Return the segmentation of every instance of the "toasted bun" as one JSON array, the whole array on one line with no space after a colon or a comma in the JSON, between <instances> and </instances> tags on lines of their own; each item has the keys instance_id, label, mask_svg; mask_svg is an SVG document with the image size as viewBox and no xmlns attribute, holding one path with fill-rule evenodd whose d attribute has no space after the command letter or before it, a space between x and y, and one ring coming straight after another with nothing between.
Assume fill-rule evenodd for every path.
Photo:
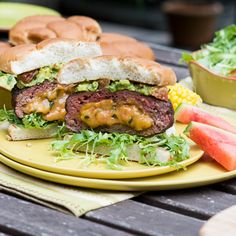
<instances>
[{"instance_id":1,"label":"toasted bun","mask_svg":"<svg viewBox=\"0 0 236 236\"><path fill-rule=\"evenodd\" d=\"M101 35L100 42L102 48L103 54L104 55L127 56L143 58L152 60L156 59L154 53L150 47L149 47L145 44L136 40L136 39L129 37L125 35L113 33L104 33Z\"/></svg>"},{"instance_id":2,"label":"toasted bun","mask_svg":"<svg viewBox=\"0 0 236 236\"><path fill-rule=\"evenodd\" d=\"M26 17L20 21L10 30L9 34L9 38L10 42L14 45L34 43L38 43L46 39L57 38L63 38L80 40L87 41L95 41L99 38L101 33L101 29L98 23L93 19L88 17L80 16L74 16L67 19L59 16L49 16L45 15L41 16L38 15Z\"/></svg>"},{"instance_id":3,"label":"toasted bun","mask_svg":"<svg viewBox=\"0 0 236 236\"><path fill-rule=\"evenodd\" d=\"M97 21L89 17L81 16L72 16L68 18L67 17L67 21L76 23L77 25L81 27L83 31L83 38L89 41L94 41L98 40L100 36L102 31L100 26Z\"/></svg>"},{"instance_id":4,"label":"toasted bun","mask_svg":"<svg viewBox=\"0 0 236 236\"><path fill-rule=\"evenodd\" d=\"M122 42L126 41L127 42L137 42L137 40L133 38L126 35L115 33L102 33L99 41L101 42L99 43L109 43Z\"/></svg>"},{"instance_id":5,"label":"toasted bun","mask_svg":"<svg viewBox=\"0 0 236 236\"><path fill-rule=\"evenodd\" d=\"M58 78L57 77L59 83L66 84L77 83L85 81L95 80L102 79L117 80L128 79L135 82L144 83L152 85L161 86L171 85L176 82L176 78L175 74L172 69L161 65L153 61L139 58L126 57L104 56L97 57L84 59L77 59L70 62L63 66L59 73Z\"/></svg>"},{"instance_id":6,"label":"toasted bun","mask_svg":"<svg viewBox=\"0 0 236 236\"><path fill-rule=\"evenodd\" d=\"M0 55L8 49L12 47L11 46L9 43L4 42L0 42Z\"/></svg>"},{"instance_id":7,"label":"toasted bun","mask_svg":"<svg viewBox=\"0 0 236 236\"><path fill-rule=\"evenodd\" d=\"M81 57L97 56L102 54L100 46L95 42L82 42L74 40L64 39L49 39L42 42L36 45L32 44L19 45L14 47L10 48L3 53L0 58L0 70L9 73L15 74L19 74L42 67L62 62L67 62L76 58Z\"/></svg>"},{"instance_id":8,"label":"toasted bun","mask_svg":"<svg viewBox=\"0 0 236 236\"><path fill-rule=\"evenodd\" d=\"M21 140L40 139L55 137L58 129L58 127L57 125L53 126L51 126L48 128L43 129L31 128L30 129L22 128L19 127L14 125L9 125L8 130L8 134L7 138L10 140L17 141Z\"/></svg>"}]
</instances>

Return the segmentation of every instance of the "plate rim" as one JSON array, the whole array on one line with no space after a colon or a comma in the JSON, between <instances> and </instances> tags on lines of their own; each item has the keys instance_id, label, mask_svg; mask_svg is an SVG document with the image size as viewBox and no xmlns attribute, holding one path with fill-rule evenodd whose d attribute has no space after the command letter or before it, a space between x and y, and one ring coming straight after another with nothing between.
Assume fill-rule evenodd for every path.
<instances>
[{"instance_id":1,"label":"plate rim","mask_svg":"<svg viewBox=\"0 0 236 236\"><path fill-rule=\"evenodd\" d=\"M81 169L75 170L77 169L71 169L67 167L59 167L61 166L56 167L48 164L40 163L21 158L8 151L4 145L4 148L0 147L0 153L16 162L35 168L50 172L74 176L90 178L113 179L126 179L133 178L148 177L156 175L160 175L176 171L179 167L169 166L164 166L148 167L144 166L142 169L128 170L123 170L119 171L106 169L107 170L96 170L98 169L91 170ZM196 145L190 145L190 148L197 153L189 158L178 163L184 167L186 167L196 162L200 159L204 152ZM176 124L179 130L180 129L186 126L180 124ZM1 133L6 131L0 131L0 136L5 135ZM3 136L1 138L5 140ZM41 140L35 140L37 142ZM47 139L50 140L52 139Z\"/></svg>"},{"instance_id":2,"label":"plate rim","mask_svg":"<svg viewBox=\"0 0 236 236\"><path fill-rule=\"evenodd\" d=\"M56 183L64 184L72 186L92 188L95 189L111 190L122 191L127 191L162 190L167 190L182 189L192 187L197 187L215 183L230 179L236 176L236 170L228 172L223 173L219 176L215 178L209 177L204 178L200 181L198 180L194 180L188 179L190 180L172 181L166 181L163 183L152 181L139 182L130 180L122 180L100 179L95 179L79 177L71 176L44 171L18 163L1 154L0 155L0 162L9 167L23 173L37 178ZM69 183L68 180L73 181L73 184ZM59 182L58 179L64 180ZM56 180L54 179L56 176Z\"/></svg>"}]
</instances>

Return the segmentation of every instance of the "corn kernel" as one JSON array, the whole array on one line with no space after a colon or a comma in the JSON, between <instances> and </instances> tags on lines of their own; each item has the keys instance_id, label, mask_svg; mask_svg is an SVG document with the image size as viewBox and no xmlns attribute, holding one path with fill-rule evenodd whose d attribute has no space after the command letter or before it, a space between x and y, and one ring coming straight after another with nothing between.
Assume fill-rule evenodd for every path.
<instances>
[{"instance_id":1,"label":"corn kernel","mask_svg":"<svg viewBox=\"0 0 236 236\"><path fill-rule=\"evenodd\" d=\"M168 96L173 105L173 108L176 109L180 104L184 102L192 105L196 105L202 102L202 101L201 97L192 91L186 88L180 84L177 83L173 86L168 86L169 90Z\"/></svg>"}]
</instances>

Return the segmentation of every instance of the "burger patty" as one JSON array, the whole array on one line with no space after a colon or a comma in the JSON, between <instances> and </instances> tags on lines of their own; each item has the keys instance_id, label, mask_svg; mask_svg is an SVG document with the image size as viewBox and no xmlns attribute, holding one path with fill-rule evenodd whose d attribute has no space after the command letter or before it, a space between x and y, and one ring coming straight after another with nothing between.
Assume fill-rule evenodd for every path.
<instances>
[{"instance_id":1,"label":"burger patty","mask_svg":"<svg viewBox=\"0 0 236 236\"><path fill-rule=\"evenodd\" d=\"M62 85L46 81L44 83L28 88L20 90L18 89L13 89L13 105L16 114L19 118L23 118L25 114L37 113L41 114L44 119L48 121L53 121L62 120L63 122L66 112L65 107L65 103L67 98L70 94L74 92L74 85Z\"/></svg>"},{"instance_id":2,"label":"burger patty","mask_svg":"<svg viewBox=\"0 0 236 236\"><path fill-rule=\"evenodd\" d=\"M25 84L27 84L31 82L34 78L35 76L38 72L37 68L36 70L34 70L27 72L21 74L17 76L17 79L21 81Z\"/></svg>"},{"instance_id":3,"label":"burger patty","mask_svg":"<svg viewBox=\"0 0 236 236\"><path fill-rule=\"evenodd\" d=\"M97 92L84 92L70 95L67 99L66 104L66 114L65 118L67 127L74 132L78 132L83 129L92 128L98 131L111 132L116 132L141 135L142 136L150 136L161 133L173 125L174 121L174 113L172 105L169 101L163 101L150 96L145 96L138 93L125 90L112 93L106 90L102 90Z\"/></svg>"},{"instance_id":4,"label":"burger patty","mask_svg":"<svg viewBox=\"0 0 236 236\"><path fill-rule=\"evenodd\" d=\"M46 91L52 91L56 88L56 84L47 81L42 84L30 87L30 88L21 89L14 88L12 92L12 100L13 104L12 104L15 110L16 115L20 118L23 118L25 114L24 113L24 108L27 104L31 103L33 99L39 95L43 94Z\"/></svg>"}]
</instances>

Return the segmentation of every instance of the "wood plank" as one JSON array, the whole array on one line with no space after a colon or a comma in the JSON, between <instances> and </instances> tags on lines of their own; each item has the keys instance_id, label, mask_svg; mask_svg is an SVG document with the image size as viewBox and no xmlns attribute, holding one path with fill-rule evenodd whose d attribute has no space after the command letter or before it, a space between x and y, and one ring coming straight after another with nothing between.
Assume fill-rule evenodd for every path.
<instances>
[{"instance_id":1,"label":"wood plank","mask_svg":"<svg viewBox=\"0 0 236 236\"><path fill-rule=\"evenodd\" d=\"M139 235L142 234L146 235L169 236L197 235L198 232L203 223L203 221L173 212L155 207L144 204L130 200L127 200L108 207L103 208L87 213L85 216L86 219L90 219L111 226L119 227L124 230L129 230L129 231Z\"/></svg>"},{"instance_id":2,"label":"wood plank","mask_svg":"<svg viewBox=\"0 0 236 236\"><path fill-rule=\"evenodd\" d=\"M111 235L115 236L126 235L130 235L130 234L99 224L83 219L64 214L54 210L22 200L0 193L0 232L8 233L11 235L40 235L59 235L87 235L105 235L109 236Z\"/></svg>"},{"instance_id":3,"label":"wood plank","mask_svg":"<svg viewBox=\"0 0 236 236\"><path fill-rule=\"evenodd\" d=\"M146 42L153 50L155 54L156 58L157 61L161 63L166 63L178 66L179 67L187 68L187 65L184 63L179 63L179 61L181 57L183 52L189 52L184 50L168 47L156 44Z\"/></svg>"},{"instance_id":4,"label":"wood plank","mask_svg":"<svg viewBox=\"0 0 236 236\"><path fill-rule=\"evenodd\" d=\"M10 234L5 234L7 233L0 232L0 236L10 236Z\"/></svg>"},{"instance_id":5,"label":"wood plank","mask_svg":"<svg viewBox=\"0 0 236 236\"><path fill-rule=\"evenodd\" d=\"M220 211L235 204L236 204L236 197L233 195L219 191L213 190L209 188L197 188L195 189L190 189L174 191L164 192L151 192L143 195L137 198L138 201L144 202L151 205L168 209L187 215L201 219L207 219L215 214Z\"/></svg>"},{"instance_id":6,"label":"wood plank","mask_svg":"<svg viewBox=\"0 0 236 236\"><path fill-rule=\"evenodd\" d=\"M236 179L231 179L233 180L230 180L220 183L216 185L214 185L214 188L218 190L226 192L232 194L236 195Z\"/></svg>"}]
</instances>

